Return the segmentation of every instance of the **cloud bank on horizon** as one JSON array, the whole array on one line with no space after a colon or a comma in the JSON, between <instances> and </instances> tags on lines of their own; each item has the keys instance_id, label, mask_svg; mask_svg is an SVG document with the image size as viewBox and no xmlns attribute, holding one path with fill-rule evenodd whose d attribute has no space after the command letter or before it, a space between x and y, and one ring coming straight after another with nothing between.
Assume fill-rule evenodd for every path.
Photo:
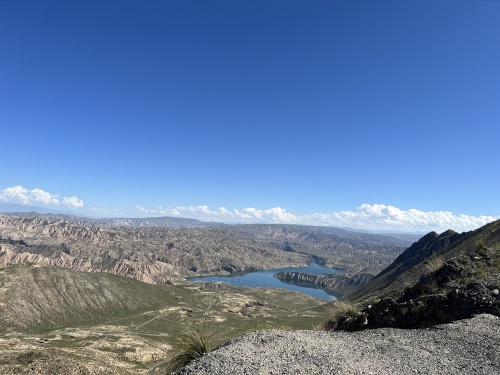
<instances>
[{"instance_id":1,"label":"cloud bank on horizon","mask_svg":"<svg viewBox=\"0 0 500 375\"><path fill-rule=\"evenodd\" d=\"M172 216L193 218L205 221L216 221L228 223L275 223L346 227L357 229L380 231L425 232L433 230L438 232L450 229L457 231L466 231L478 228L492 221L500 219L500 216L474 216L443 211L423 211L416 209L404 210L394 206L381 204L362 204L354 210L324 213L300 214L294 214L281 207L262 209L255 208L229 209L222 207L211 209L208 205L188 206L181 206L170 208L159 207L155 209L148 209L136 204L133 216ZM84 208L84 201L75 196L63 197L37 188L30 190L19 185L0 190L0 202L27 205L39 204L49 207L65 206L74 209L80 209ZM124 216L122 210L91 207L90 212L108 216Z\"/></svg>"},{"instance_id":2,"label":"cloud bank on horizon","mask_svg":"<svg viewBox=\"0 0 500 375\"><path fill-rule=\"evenodd\" d=\"M17 204L27 205L40 204L48 206L60 206L60 205L72 208L81 208L84 206L84 202L75 196L60 198L60 195L50 193L46 191L37 188L30 190L18 185L1 190L0 191L0 202L12 203Z\"/></svg>"},{"instance_id":3,"label":"cloud bank on horizon","mask_svg":"<svg viewBox=\"0 0 500 375\"><path fill-rule=\"evenodd\" d=\"M277 223L345 227L368 230L415 232L438 231L444 231L450 229L457 231L466 231L475 229L500 218L491 216L473 216L461 214L457 215L447 211L434 211L426 212L415 209L403 210L393 206L380 204L362 204L353 211L345 211L326 213L317 213L302 215L296 215L280 207L265 209L250 208L229 210L223 207L212 210L206 205L169 208L161 208L149 210L137 205L136 209L144 214L157 215L185 216L207 221L212 221L248 223Z\"/></svg>"}]
</instances>

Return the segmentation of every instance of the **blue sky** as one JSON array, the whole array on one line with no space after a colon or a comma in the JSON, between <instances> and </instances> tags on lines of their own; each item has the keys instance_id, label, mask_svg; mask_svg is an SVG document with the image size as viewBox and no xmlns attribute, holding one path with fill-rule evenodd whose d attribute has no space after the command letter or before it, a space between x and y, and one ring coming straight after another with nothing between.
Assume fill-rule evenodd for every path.
<instances>
[{"instance_id":1,"label":"blue sky","mask_svg":"<svg viewBox=\"0 0 500 375\"><path fill-rule=\"evenodd\" d=\"M0 1L0 130L2 157L0 164L0 201L70 209L87 216L135 216L180 215L207 220L285 222L408 230L475 227L500 216L500 146L500 1L154 1L4 1Z\"/></svg>"}]
</instances>

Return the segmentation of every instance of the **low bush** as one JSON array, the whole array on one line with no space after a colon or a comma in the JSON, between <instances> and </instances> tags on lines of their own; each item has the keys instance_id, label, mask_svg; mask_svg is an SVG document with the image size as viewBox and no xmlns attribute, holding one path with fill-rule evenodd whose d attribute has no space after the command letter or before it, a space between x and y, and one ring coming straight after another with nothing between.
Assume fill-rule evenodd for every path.
<instances>
[{"instance_id":1,"label":"low bush","mask_svg":"<svg viewBox=\"0 0 500 375\"><path fill-rule=\"evenodd\" d=\"M325 323L324 328L326 331L333 330L337 330L354 331L362 329L366 327L367 323L367 319L366 314L360 311L356 305L347 301L338 300L333 304L332 316L330 320Z\"/></svg>"}]
</instances>

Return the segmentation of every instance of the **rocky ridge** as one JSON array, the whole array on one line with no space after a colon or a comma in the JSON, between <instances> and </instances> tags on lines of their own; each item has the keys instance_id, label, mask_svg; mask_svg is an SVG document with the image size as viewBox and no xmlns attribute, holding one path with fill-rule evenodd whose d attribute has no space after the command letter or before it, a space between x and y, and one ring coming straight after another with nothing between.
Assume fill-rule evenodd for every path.
<instances>
[{"instance_id":1,"label":"rocky ridge","mask_svg":"<svg viewBox=\"0 0 500 375\"><path fill-rule=\"evenodd\" d=\"M471 317L477 314L486 313L500 316L500 220L486 225L476 230L461 235L448 231L440 235L431 233L403 253L388 269L383 271L374 279L347 296L352 301L356 301L360 307L360 313L340 316L326 323L326 329L340 329L353 330L367 328L392 327L410 328L425 327ZM385 277L391 274L392 281ZM382 287L378 288L382 279ZM402 272L396 271L403 268Z\"/></svg>"},{"instance_id":2,"label":"rocky ridge","mask_svg":"<svg viewBox=\"0 0 500 375\"><path fill-rule=\"evenodd\" d=\"M364 298L371 294L381 295L383 293L389 293L400 288L402 284L393 282L413 267L418 265L436 253L458 241L470 235L470 233L458 233L451 230L447 230L440 235L435 232L431 232L424 236L404 251L386 268L381 272L370 282L363 285L358 288L349 295L350 300L354 300ZM414 278L411 280L407 279L406 283L413 283L418 280ZM420 275L413 274L420 277Z\"/></svg>"}]
</instances>

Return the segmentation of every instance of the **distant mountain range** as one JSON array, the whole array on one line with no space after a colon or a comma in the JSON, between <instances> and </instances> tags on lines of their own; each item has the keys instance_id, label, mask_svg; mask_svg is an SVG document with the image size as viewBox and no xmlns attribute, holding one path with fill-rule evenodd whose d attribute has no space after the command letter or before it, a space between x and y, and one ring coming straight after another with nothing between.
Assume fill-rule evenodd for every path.
<instances>
[{"instance_id":1,"label":"distant mountain range","mask_svg":"<svg viewBox=\"0 0 500 375\"><path fill-rule=\"evenodd\" d=\"M65 210L58 210L53 208L36 206L11 203L0 202L0 212L7 213L19 213L30 212L38 214L51 214L49 213L60 214L74 215L77 214L73 211Z\"/></svg>"},{"instance_id":2,"label":"distant mountain range","mask_svg":"<svg viewBox=\"0 0 500 375\"><path fill-rule=\"evenodd\" d=\"M211 222L204 222L196 219L164 216L160 217L134 218L94 218L79 215L72 211L58 210L52 208L6 203L0 203L0 212L8 216L28 218L29 217L45 217L51 220L67 222L76 225L91 226L114 227L122 226L131 227L160 227L177 228L222 226L226 224Z\"/></svg>"},{"instance_id":3,"label":"distant mountain range","mask_svg":"<svg viewBox=\"0 0 500 375\"><path fill-rule=\"evenodd\" d=\"M89 219L72 215L25 213L0 213L0 266L28 262L54 265L86 271L115 273L151 283L163 283L172 279L187 276L218 274L293 266L303 266L312 261L334 268L341 268L351 272L377 273L391 262L410 242L388 236L353 232L335 228L291 225L226 225L214 223L204 223L197 220L165 217L138 219Z\"/></svg>"},{"instance_id":4,"label":"distant mountain range","mask_svg":"<svg viewBox=\"0 0 500 375\"><path fill-rule=\"evenodd\" d=\"M138 228L142 227L161 228L192 228L196 227L200 228L211 227L224 226L225 224L213 222L203 222L195 219L163 216L163 217L131 218L90 218L79 216L73 214L53 213L41 213L34 211L26 211L21 212L3 212L4 215L12 217L26 218L39 217L46 218L52 221L56 221L74 224L79 226L102 227L134 227Z\"/></svg>"},{"instance_id":5,"label":"distant mountain range","mask_svg":"<svg viewBox=\"0 0 500 375\"><path fill-rule=\"evenodd\" d=\"M190 218L165 216L157 217L135 218L99 218L83 216L79 215L73 211L56 210L52 208L16 204L0 203L0 213L11 216L22 217L28 217L41 216L74 224L88 226L117 227L121 226L130 227L155 227L178 228L201 227L233 226L238 227L247 227L267 225L274 225L272 224L230 224L218 222L207 222ZM355 232L353 233L390 237L399 239L407 243L411 243L418 240L424 233L417 233L393 232L364 230L345 227L332 227L301 225L288 225L292 227L315 228L320 232L325 232L320 228L325 228L330 233ZM286 225L288 224L275 224L278 225Z\"/></svg>"}]
</instances>

